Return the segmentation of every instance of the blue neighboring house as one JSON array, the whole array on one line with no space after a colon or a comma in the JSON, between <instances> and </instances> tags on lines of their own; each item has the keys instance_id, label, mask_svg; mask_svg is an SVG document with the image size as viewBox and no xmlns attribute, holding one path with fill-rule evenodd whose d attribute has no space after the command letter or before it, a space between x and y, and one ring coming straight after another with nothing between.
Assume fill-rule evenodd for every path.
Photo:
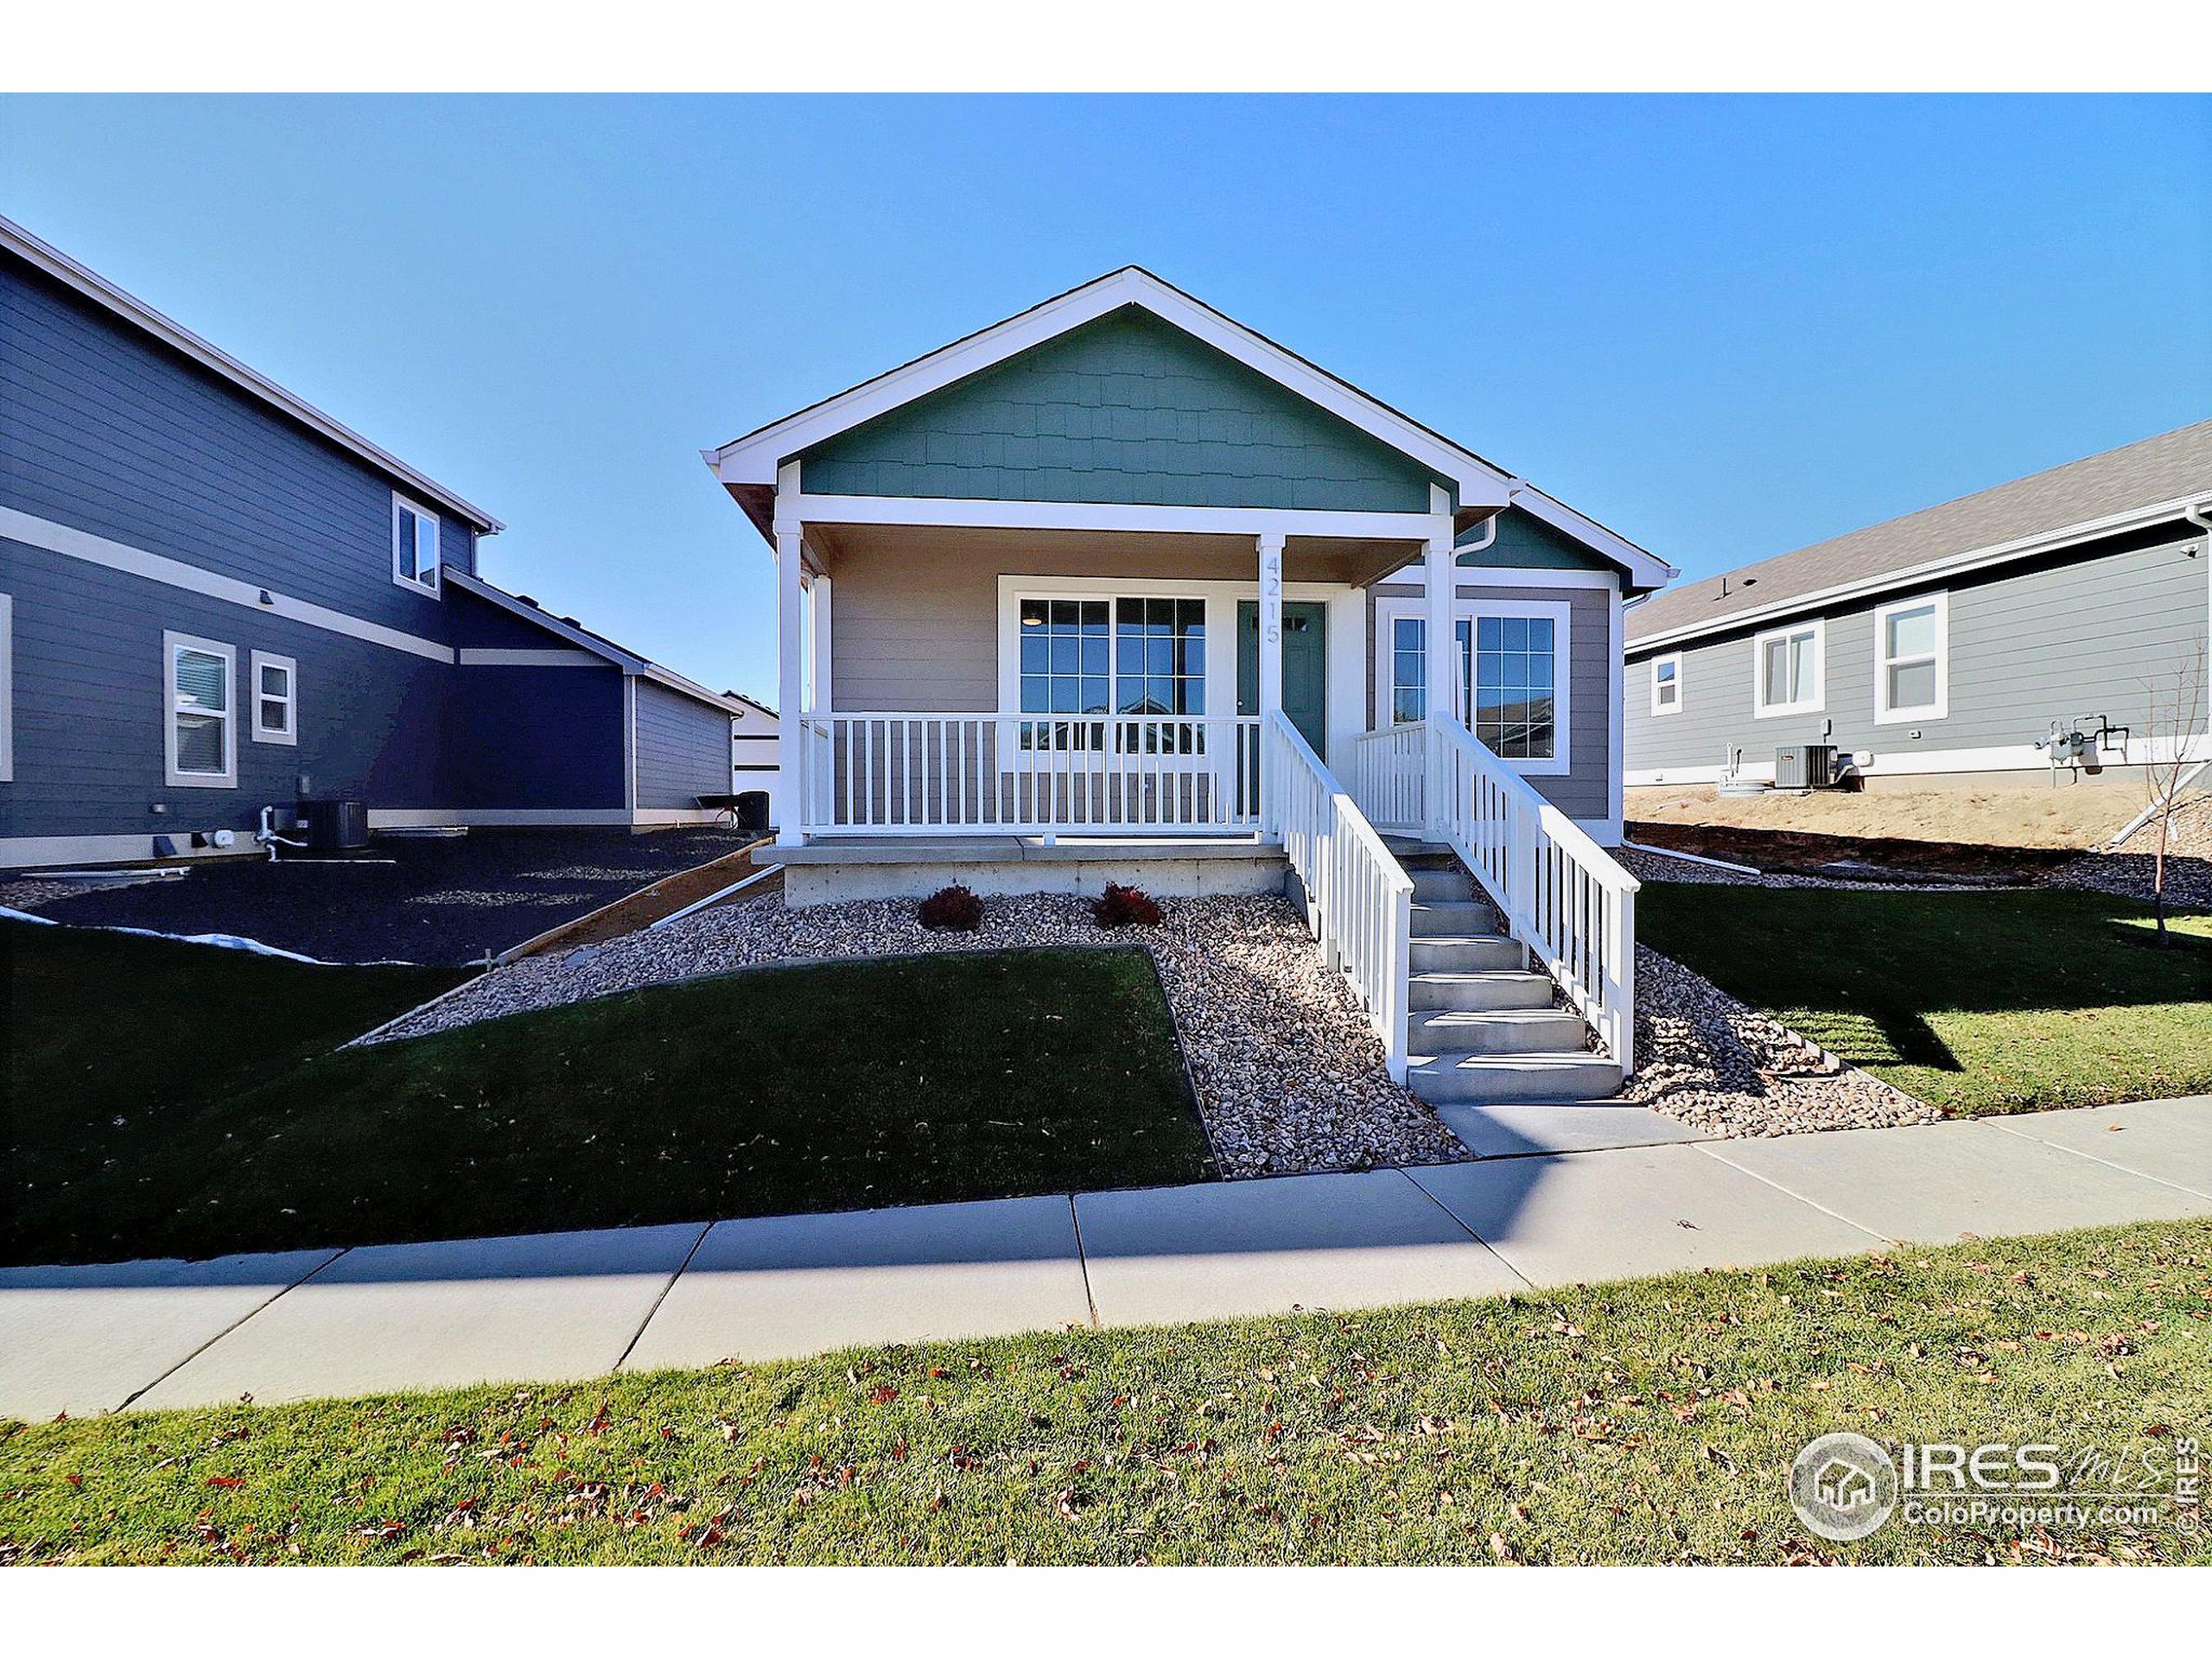
<instances>
[{"instance_id":1,"label":"blue neighboring house","mask_svg":"<svg viewBox=\"0 0 2212 1659\"><path fill-rule=\"evenodd\" d=\"M27 868L254 853L264 812L288 835L305 799L359 800L374 828L513 825L658 826L711 820L699 798L732 792L734 746L774 717L751 700L719 695L478 576L479 541L502 528L490 515L3 219L0 219L0 868Z\"/></svg>"}]
</instances>

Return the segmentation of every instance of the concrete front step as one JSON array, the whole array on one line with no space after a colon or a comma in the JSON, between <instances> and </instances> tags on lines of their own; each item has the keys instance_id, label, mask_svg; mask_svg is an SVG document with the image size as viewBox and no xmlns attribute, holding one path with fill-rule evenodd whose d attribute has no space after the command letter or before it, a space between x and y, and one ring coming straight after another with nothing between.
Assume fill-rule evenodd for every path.
<instances>
[{"instance_id":1,"label":"concrete front step","mask_svg":"<svg viewBox=\"0 0 2212 1659\"><path fill-rule=\"evenodd\" d=\"M1416 896L1411 906L1411 933L1416 938L1426 937L1496 934L1503 931L1497 913L1484 901L1427 901Z\"/></svg>"},{"instance_id":2,"label":"concrete front step","mask_svg":"<svg viewBox=\"0 0 2212 1659\"><path fill-rule=\"evenodd\" d=\"M1586 1052L1564 1052L1542 1053L1414 1055L1409 1060L1408 1085L1420 1098L1433 1103L1474 1101L1531 1103L1594 1101L1617 1095L1622 1084L1619 1068L1616 1062Z\"/></svg>"},{"instance_id":3,"label":"concrete front step","mask_svg":"<svg viewBox=\"0 0 2212 1659\"><path fill-rule=\"evenodd\" d=\"M1552 1007L1484 1010L1431 1009L1408 1013L1408 1048L1414 1054L1436 1056L1458 1053L1536 1054L1574 1052L1582 1043L1587 1029L1579 1014Z\"/></svg>"},{"instance_id":4,"label":"concrete front step","mask_svg":"<svg viewBox=\"0 0 2212 1659\"><path fill-rule=\"evenodd\" d=\"M1408 870L1416 901L1448 902L1471 902L1479 897L1473 877L1462 868L1455 867L1448 868L1414 868Z\"/></svg>"},{"instance_id":5,"label":"concrete front step","mask_svg":"<svg viewBox=\"0 0 2212 1659\"><path fill-rule=\"evenodd\" d=\"M1408 976L1408 1009L1415 1012L1445 1010L1471 1012L1550 1007L1554 989L1548 976L1527 971L1484 970L1472 972L1419 971Z\"/></svg>"},{"instance_id":6,"label":"concrete front step","mask_svg":"<svg viewBox=\"0 0 2212 1659\"><path fill-rule=\"evenodd\" d=\"M1507 936L1486 934L1415 936L1410 942L1409 962L1412 971L1465 972L1522 969L1529 966L1525 949Z\"/></svg>"}]
</instances>

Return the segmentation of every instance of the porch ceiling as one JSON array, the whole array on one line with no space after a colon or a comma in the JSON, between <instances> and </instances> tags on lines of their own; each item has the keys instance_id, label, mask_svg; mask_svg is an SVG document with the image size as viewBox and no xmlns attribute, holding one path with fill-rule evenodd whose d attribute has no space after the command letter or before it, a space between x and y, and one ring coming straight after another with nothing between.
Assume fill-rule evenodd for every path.
<instances>
[{"instance_id":1,"label":"porch ceiling","mask_svg":"<svg viewBox=\"0 0 2212 1659\"><path fill-rule=\"evenodd\" d=\"M834 581L842 564L909 557L929 564L969 559L1012 574L1045 575L1082 574L1158 580L1257 581L1257 549L1253 537L1228 534L821 524L809 523L804 536L813 563ZM1421 547L1417 541L1292 536L1285 542L1284 580L1294 583L1367 585L1421 559Z\"/></svg>"}]
</instances>

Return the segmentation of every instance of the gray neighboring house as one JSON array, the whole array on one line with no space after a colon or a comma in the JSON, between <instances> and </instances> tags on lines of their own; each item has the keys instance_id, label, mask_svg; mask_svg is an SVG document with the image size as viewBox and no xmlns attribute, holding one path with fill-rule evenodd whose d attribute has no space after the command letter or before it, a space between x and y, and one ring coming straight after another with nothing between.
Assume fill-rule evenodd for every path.
<instances>
[{"instance_id":1,"label":"gray neighboring house","mask_svg":"<svg viewBox=\"0 0 2212 1659\"><path fill-rule=\"evenodd\" d=\"M2069 778L2134 777L2126 768L2171 757L2180 737L2152 720L2154 696L2170 704L2178 679L2203 673L2212 622L2212 557L2206 556L2212 495L2212 423L2205 421L1701 581L1679 585L1627 609L1625 783L1630 789L1715 783L1738 753L1744 779L1771 780L1778 746L1833 742L1872 789L1901 780L1925 786L2050 770L2053 731L2083 733L2084 744L2056 746ZM2199 753L2212 699L2209 686L2194 722Z\"/></svg>"}]
</instances>

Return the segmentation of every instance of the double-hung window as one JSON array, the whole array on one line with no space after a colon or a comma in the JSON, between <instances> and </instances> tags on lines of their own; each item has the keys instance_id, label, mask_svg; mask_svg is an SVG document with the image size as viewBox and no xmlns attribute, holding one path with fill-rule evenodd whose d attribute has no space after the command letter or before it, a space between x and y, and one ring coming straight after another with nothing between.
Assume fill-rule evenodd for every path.
<instances>
[{"instance_id":1,"label":"double-hung window","mask_svg":"<svg viewBox=\"0 0 2212 1659\"><path fill-rule=\"evenodd\" d=\"M1084 750L1103 750L1109 739L1122 751L1193 753L1203 747L1198 727L1176 723L1176 717L1203 717L1205 700L1205 603L1202 599L1135 596L1028 597L1019 601L1020 710L1024 715L1094 716L1023 723L1022 746ZM1105 715L1140 716L1110 722Z\"/></svg>"},{"instance_id":2,"label":"double-hung window","mask_svg":"<svg viewBox=\"0 0 2212 1659\"><path fill-rule=\"evenodd\" d=\"M171 632L163 635L165 711L165 778L172 787L235 787L237 783L234 697L235 651L229 645Z\"/></svg>"},{"instance_id":3,"label":"double-hung window","mask_svg":"<svg viewBox=\"0 0 2212 1659\"><path fill-rule=\"evenodd\" d=\"M1675 652L1651 659L1650 713L1655 716L1679 713L1682 707L1683 686L1681 654Z\"/></svg>"},{"instance_id":4,"label":"double-hung window","mask_svg":"<svg viewBox=\"0 0 2212 1659\"><path fill-rule=\"evenodd\" d=\"M393 579L399 584L435 596L439 591L439 520L435 512L395 494L393 500Z\"/></svg>"},{"instance_id":5,"label":"double-hung window","mask_svg":"<svg viewBox=\"0 0 2212 1659\"><path fill-rule=\"evenodd\" d=\"M1948 595L1940 594L1879 607L1874 613L1876 699L1875 719L1878 723L1943 719L1948 714Z\"/></svg>"},{"instance_id":6,"label":"double-hung window","mask_svg":"<svg viewBox=\"0 0 2212 1659\"><path fill-rule=\"evenodd\" d=\"M252 737L257 742L287 745L297 744L297 668L294 658L257 651L251 657L253 696Z\"/></svg>"},{"instance_id":7,"label":"double-hung window","mask_svg":"<svg viewBox=\"0 0 2212 1659\"><path fill-rule=\"evenodd\" d=\"M1564 772L1567 761L1567 705L1564 691L1570 612L1566 605L1482 602L1468 607L1455 621L1455 655L1471 731L1496 754L1525 772L1544 774ZM1425 615L1411 609L1388 617L1386 683L1380 689L1394 724L1419 721L1427 712L1427 659Z\"/></svg>"},{"instance_id":8,"label":"double-hung window","mask_svg":"<svg viewBox=\"0 0 2212 1659\"><path fill-rule=\"evenodd\" d=\"M1824 623L1816 620L1761 633L1753 640L1754 713L1759 718L1821 712L1824 706Z\"/></svg>"}]
</instances>

